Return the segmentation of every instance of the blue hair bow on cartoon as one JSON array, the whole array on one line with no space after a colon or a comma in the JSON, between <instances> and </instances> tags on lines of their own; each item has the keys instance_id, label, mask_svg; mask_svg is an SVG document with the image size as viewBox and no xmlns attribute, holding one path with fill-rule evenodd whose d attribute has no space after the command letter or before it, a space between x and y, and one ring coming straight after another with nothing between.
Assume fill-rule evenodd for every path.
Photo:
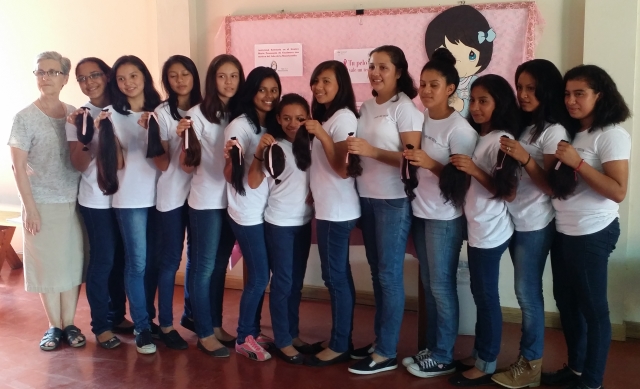
<instances>
[{"instance_id":1,"label":"blue hair bow on cartoon","mask_svg":"<svg viewBox=\"0 0 640 389\"><path fill-rule=\"evenodd\" d=\"M492 28L490 28L485 35L485 32L481 31L478 32L478 39L479 43L483 43L486 39L487 42L492 42L496 38L496 34Z\"/></svg>"}]
</instances>

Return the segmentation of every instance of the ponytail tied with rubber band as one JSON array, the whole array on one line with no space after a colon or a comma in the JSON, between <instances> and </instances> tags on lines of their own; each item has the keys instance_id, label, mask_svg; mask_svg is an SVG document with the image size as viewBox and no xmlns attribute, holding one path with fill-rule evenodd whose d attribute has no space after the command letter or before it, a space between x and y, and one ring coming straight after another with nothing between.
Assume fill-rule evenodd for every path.
<instances>
[{"instance_id":1,"label":"ponytail tied with rubber band","mask_svg":"<svg viewBox=\"0 0 640 389\"><path fill-rule=\"evenodd\" d=\"M154 158L165 154L165 151L162 145L161 140L160 134L159 123L157 115L153 112L149 112L149 116L147 122L148 140L146 158Z\"/></svg>"},{"instance_id":2,"label":"ponytail tied with rubber band","mask_svg":"<svg viewBox=\"0 0 640 389\"><path fill-rule=\"evenodd\" d=\"M190 124L189 128L185 130L182 134L183 138L183 143L185 152L184 165L191 167L196 167L200 165L201 161L201 153L202 155L201 145L197 137L194 129L192 125ZM185 119L191 121L191 117L185 115Z\"/></svg>"},{"instance_id":3,"label":"ponytail tied with rubber band","mask_svg":"<svg viewBox=\"0 0 640 389\"><path fill-rule=\"evenodd\" d=\"M301 125L298 130L292 144L292 152L295 158L296 165L300 171L306 171L310 167L311 163L311 151L312 141L315 135L309 134L305 126Z\"/></svg>"},{"instance_id":4,"label":"ponytail tied with rubber band","mask_svg":"<svg viewBox=\"0 0 640 389\"><path fill-rule=\"evenodd\" d=\"M493 182L496 192L492 199L503 199L508 197L513 194L517 187L519 178L518 177L518 173L520 170L520 163L512 157L500 150L498 153L496 166L492 175ZM502 134L501 138L510 138L507 136Z\"/></svg>"},{"instance_id":5,"label":"ponytail tied with rubber band","mask_svg":"<svg viewBox=\"0 0 640 389\"><path fill-rule=\"evenodd\" d=\"M104 195L111 195L117 192L119 188L119 183L117 173L118 168L117 145L117 141L114 129L114 125L109 111L106 109L100 113L99 119L99 143L96 157L97 175L97 182L100 189Z\"/></svg>"},{"instance_id":6,"label":"ponytail tied with rubber band","mask_svg":"<svg viewBox=\"0 0 640 389\"><path fill-rule=\"evenodd\" d=\"M242 148L236 137L230 137L233 145L230 151L230 155L232 167L231 182L232 187L236 190L236 192L242 196L246 196L246 193L243 182L244 174L245 173L243 165L244 161L244 156Z\"/></svg>"},{"instance_id":7,"label":"ponytail tied with rubber band","mask_svg":"<svg viewBox=\"0 0 640 389\"><path fill-rule=\"evenodd\" d=\"M466 194L470 185L470 176L466 173L456 168L452 163L448 163L443 168L440 174L439 182L439 186L442 198L445 200L445 204L449 203L458 208L464 207ZM451 157L457 154L452 154Z\"/></svg>"},{"instance_id":8,"label":"ponytail tied with rubber band","mask_svg":"<svg viewBox=\"0 0 640 389\"><path fill-rule=\"evenodd\" d=\"M285 168L286 158L283 149L279 146L277 142L274 142L265 149L264 160L264 165L271 177L275 180L275 184L277 185L281 183L281 180L277 178L282 174Z\"/></svg>"},{"instance_id":9,"label":"ponytail tied with rubber band","mask_svg":"<svg viewBox=\"0 0 640 389\"><path fill-rule=\"evenodd\" d=\"M88 144L92 141L95 131L94 120L91 116L90 111L88 107L82 107L83 113L76 116L75 123L77 131L77 138L79 142L83 144L83 151L89 151Z\"/></svg>"},{"instance_id":10,"label":"ponytail tied with rubber band","mask_svg":"<svg viewBox=\"0 0 640 389\"><path fill-rule=\"evenodd\" d=\"M409 160L405 158L403 158L401 170L401 179L404 184L404 190L406 194L410 201L414 200L416 196L414 190L418 185L417 171L418 167L411 164ZM406 147L409 150L413 150L414 148L413 144L407 144Z\"/></svg>"},{"instance_id":11,"label":"ponytail tied with rubber band","mask_svg":"<svg viewBox=\"0 0 640 389\"><path fill-rule=\"evenodd\" d=\"M363 169L361 165L361 160L359 155L353 154L347 152L346 162L347 164L347 177L355 178L362 175ZM349 138L354 136L354 132L349 132L348 135Z\"/></svg>"},{"instance_id":12,"label":"ponytail tied with rubber band","mask_svg":"<svg viewBox=\"0 0 640 389\"><path fill-rule=\"evenodd\" d=\"M577 178L577 172L583 164L584 160L582 160L579 166L575 170L569 166L558 161L554 168L550 169L547 174L547 179L552 192L552 198L556 199L565 200L575 192L578 183ZM561 142L570 143L564 140L563 139Z\"/></svg>"}]
</instances>

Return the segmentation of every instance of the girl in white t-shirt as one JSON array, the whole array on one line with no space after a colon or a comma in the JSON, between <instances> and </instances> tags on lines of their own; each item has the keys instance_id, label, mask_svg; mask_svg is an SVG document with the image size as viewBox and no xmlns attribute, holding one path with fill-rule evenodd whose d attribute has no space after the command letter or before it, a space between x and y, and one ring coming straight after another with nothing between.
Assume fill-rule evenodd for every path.
<instances>
[{"instance_id":1,"label":"girl in white t-shirt","mask_svg":"<svg viewBox=\"0 0 640 389\"><path fill-rule=\"evenodd\" d=\"M544 304L542 288L542 278L545 265L555 234L554 210L551 204L551 190L546 178L548 170L557 164L555 153L558 141L570 139L564 125L568 116L562 100L564 86L561 74L554 64L545 59L536 59L522 64L516 69L515 80L523 132L518 141L506 138L501 138L501 150L518 161L523 171L519 182L515 199L507 205L514 225L515 231L510 242L509 251L514 267L514 283L516 295L523 314L519 357L509 370L493 375L493 381L506 387L519 387L540 383L544 337Z\"/></svg>"},{"instance_id":2,"label":"girl in white t-shirt","mask_svg":"<svg viewBox=\"0 0 640 389\"><path fill-rule=\"evenodd\" d=\"M120 345L120 341L113 332L125 332L133 330L133 324L125 319L126 307L126 297L124 285L124 250L114 211L111 205L111 196L105 196L98 186L97 180L96 155L99 138L98 130L94 130L94 134L89 144L85 146L78 141L76 118L84 113L82 109L68 116L66 127L67 139L69 143L72 164L78 171L82 172L78 197L79 208L84 220L90 246L90 259L86 274L87 296L91 310L92 330L100 346L106 349L111 349ZM93 119L97 118L101 110L111 104L107 84L112 69L100 58L89 57L81 60L76 66L76 78L82 92L91 99L84 105Z\"/></svg>"},{"instance_id":3,"label":"girl in white t-shirt","mask_svg":"<svg viewBox=\"0 0 640 389\"><path fill-rule=\"evenodd\" d=\"M224 164L223 150L224 146L224 130L228 122L229 106L237 91L244 84L244 74L241 64L234 56L223 54L214 58L208 68L205 83L205 95L202 103L190 109L187 115L191 120L182 119L177 127L176 135L181 139L180 163L184 171L192 175L188 199L189 231L191 239L190 261L187 267L187 276L185 282L185 291L189 290L189 297L185 299L185 312L181 322L185 328L191 328L198 336L197 347L206 354L216 357L226 357L230 355L227 347L235 345L235 339L222 329L222 305L227 264L235 239L228 223L226 187L226 183L223 172ZM200 145L200 164L186 159L186 132L191 126ZM189 139L189 144L194 147L193 142Z\"/></svg>"},{"instance_id":4,"label":"girl in white t-shirt","mask_svg":"<svg viewBox=\"0 0 640 389\"><path fill-rule=\"evenodd\" d=\"M573 384L591 388L601 388L611 337L611 329L607 297L607 266L609 257L615 246L620 234L618 204L624 200L627 192L631 140L629 134L619 124L630 117L630 112L614 81L604 70L594 65L582 65L568 71L564 76L565 88L565 105L578 130L571 143L558 143L555 155L561 163L573 169L577 185L575 191L564 200L554 198L552 202L556 212L556 243L559 251L557 256L552 256L552 266L554 282L554 295L561 319L568 350L568 362L565 368L550 374L543 374L541 382L552 385Z\"/></svg>"},{"instance_id":5,"label":"girl in white t-shirt","mask_svg":"<svg viewBox=\"0 0 640 389\"><path fill-rule=\"evenodd\" d=\"M491 376L495 371L497 358L500 348L502 329L502 317L499 298L498 280L501 256L507 248L514 229L506 204L514 199L516 194L518 163L500 151L500 140L502 136L517 139L520 131L518 109L513 89L503 77L489 74L478 78L472 85L470 103L470 123L480 136L472 157L459 154L449 158L452 164L472 177L465 201L464 210L467 221L468 235L468 257L472 292L477 309L476 338L472 357L462 361L465 365L476 364L468 370L451 377L450 382L456 386L478 386L492 383Z\"/></svg>"},{"instance_id":6,"label":"girl in white t-shirt","mask_svg":"<svg viewBox=\"0 0 640 389\"><path fill-rule=\"evenodd\" d=\"M403 149L409 144L419 148L424 117L411 100L417 96L417 90L409 73L406 58L401 49L395 46L381 46L370 53L368 75L374 97L362 104L358 125L357 138L351 137L347 140L348 152L361 156L363 173L357 179L362 214L361 223L366 254L371 270L376 307L374 327L376 337L375 344L354 351L352 356L362 360L351 367L349 371L356 374L372 374L397 368L396 352L404 306L403 267L407 240L411 224L411 206L400 177L400 169Z\"/></svg>"},{"instance_id":7,"label":"girl in white t-shirt","mask_svg":"<svg viewBox=\"0 0 640 389\"><path fill-rule=\"evenodd\" d=\"M461 206L446 200L441 194L440 177L448 173L443 168L449 161L449 156L455 154L472 155L479 135L456 110L449 106L449 101L457 89L460 78L455 67L456 60L446 48L440 48L433 53L429 62L423 67L420 78L419 96L426 109L422 136L421 149L405 150L404 155L418 170L419 184L415 191L416 197L412 203L413 215L413 237L420 266L420 273L427 304L427 348L414 356L405 358L403 363L411 374L421 377L433 377L455 372L453 349L458 333L459 310L457 292L457 271L460 253L466 229L466 220Z\"/></svg>"},{"instance_id":8,"label":"girl in white t-shirt","mask_svg":"<svg viewBox=\"0 0 640 389\"><path fill-rule=\"evenodd\" d=\"M272 353L289 363L298 365L303 363L305 357L296 349L310 346L299 338L299 319L298 314L302 289L311 243L311 228L312 208L310 204L309 172L299 169L293 150L293 142L300 127L309 117L309 105L303 97L297 94L288 94L283 96L276 109L278 126L270 128L262 137L255 150L255 158L263 164L253 163L248 174L248 185L255 190L266 179L270 190L264 215L264 227L266 244L272 278L270 286L269 303L275 344ZM284 160L278 162L275 150L278 146L283 152ZM284 162L284 168L281 173L273 170L275 166L279 166ZM271 174L278 174L276 179Z\"/></svg>"},{"instance_id":9,"label":"girl in white t-shirt","mask_svg":"<svg viewBox=\"0 0 640 389\"><path fill-rule=\"evenodd\" d=\"M143 112L149 112L159 105L160 97L154 86L152 77L144 63L137 56L123 56L118 59L112 68L112 75L109 81L112 104L108 109L109 114L101 113L96 122L103 120L112 120L120 156L118 175L119 188L112 198L112 203L124 242L125 256L125 282L130 311L135 327L137 352L144 354L155 353L156 347L152 340L150 314L155 313L152 301L146 295L154 296L157 283L157 254L159 224L155 207L157 178L159 173L152 160L146 158L147 140L147 132L139 123Z\"/></svg>"},{"instance_id":10,"label":"girl in white t-shirt","mask_svg":"<svg viewBox=\"0 0 640 389\"><path fill-rule=\"evenodd\" d=\"M268 360L272 356L260 345L268 343L272 340L260 334L259 321L264 293L269 281L269 267L264 230L264 212L269 191L268 185L265 180L255 189L249 187L247 179L249 168L253 163L261 167L261 162L253 154L268 126L276 126L275 109L280 98L281 85L279 77L275 70L265 67L256 67L249 74L245 83L234 100L231 123L227 126L224 132L226 143L224 149L225 164L224 175L227 181L227 195L230 223L242 252L247 269L245 283L240 303L237 336L235 348L237 353L258 361ZM230 160L233 148L237 148L240 160Z\"/></svg>"}]
</instances>

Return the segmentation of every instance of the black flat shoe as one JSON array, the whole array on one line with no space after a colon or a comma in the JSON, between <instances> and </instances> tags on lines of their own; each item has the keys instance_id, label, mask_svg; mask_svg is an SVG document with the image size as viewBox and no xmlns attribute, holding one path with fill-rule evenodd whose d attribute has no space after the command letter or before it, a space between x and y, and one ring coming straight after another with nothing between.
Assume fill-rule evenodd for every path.
<instances>
[{"instance_id":1,"label":"black flat shoe","mask_svg":"<svg viewBox=\"0 0 640 389\"><path fill-rule=\"evenodd\" d=\"M321 360L314 355L308 357L304 359L304 365L312 367L320 367L329 366L350 361L350 356L348 351L347 351L330 360Z\"/></svg>"},{"instance_id":2,"label":"black flat shoe","mask_svg":"<svg viewBox=\"0 0 640 389\"><path fill-rule=\"evenodd\" d=\"M191 320L185 316L183 316L180 321L180 325L184 328L190 331L196 333L195 328L194 322L195 321Z\"/></svg>"},{"instance_id":3,"label":"black flat shoe","mask_svg":"<svg viewBox=\"0 0 640 389\"><path fill-rule=\"evenodd\" d=\"M205 348L199 340L198 340L197 344L197 348L206 354L213 357L222 358L229 357L230 355L228 348L224 347L217 349L212 351Z\"/></svg>"},{"instance_id":4,"label":"black flat shoe","mask_svg":"<svg viewBox=\"0 0 640 389\"><path fill-rule=\"evenodd\" d=\"M473 379L470 379L463 376L462 373L458 373L449 379L449 383L455 386L462 387L470 387L492 385L496 384L491 380L492 374L487 374L481 377Z\"/></svg>"},{"instance_id":5,"label":"black flat shoe","mask_svg":"<svg viewBox=\"0 0 640 389\"><path fill-rule=\"evenodd\" d=\"M306 355L314 355L324 350L324 347L322 347L322 342L315 342L317 343L302 345L304 346L294 346L295 349L299 352Z\"/></svg>"},{"instance_id":6,"label":"black flat shoe","mask_svg":"<svg viewBox=\"0 0 640 389\"><path fill-rule=\"evenodd\" d=\"M294 356L289 356L285 354L282 350L276 347L274 347L270 352L286 362L290 364L297 365L301 365L303 364L305 359L303 355L299 353Z\"/></svg>"},{"instance_id":7,"label":"black flat shoe","mask_svg":"<svg viewBox=\"0 0 640 389\"><path fill-rule=\"evenodd\" d=\"M223 345L228 348L235 348L237 338L234 338L230 340L222 340L218 339L219 342Z\"/></svg>"},{"instance_id":8,"label":"black flat shoe","mask_svg":"<svg viewBox=\"0 0 640 389\"><path fill-rule=\"evenodd\" d=\"M469 370L475 366L473 365L469 365L463 364L460 360L456 360L455 359L454 364L456 368L456 372L464 372Z\"/></svg>"},{"instance_id":9,"label":"black flat shoe","mask_svg":"<svg viewBox=\"0 0 640 389\"><path fill-rule=\"evenodd\" d=\"M561 386L574 385L580 382L580 376L577 375L565 364L562 369L555 371L557 372L547 373L543 372L541 375L541 383L545 385L552 386Z\"/></svg>"},{"instance_id":10,"label":"black flat shoe","mask_svg":"<svg viewBox=\"0 0 640 389\"><path fill-rule=\"evenodd\" d=\"M160 340L165 344L167 348L178 350L184 350L188 348L188 344L180 335L176 330L172 330L167 333L160 331L159 336Z\"/></svg>"},{"instance_id":11,"label":"black flat shoe","mask_svg":"<svg viewBox=\"0 0 640 389\"><path fill-rule=\"evenodd\" d=\"M102 342L99 341L97 336L96 335L96 340L99 346L105 349L112 349L117 347L121 345L121 341L118 337L114 335L113 337L106 341Z\"/></svg>"}]
</instances>

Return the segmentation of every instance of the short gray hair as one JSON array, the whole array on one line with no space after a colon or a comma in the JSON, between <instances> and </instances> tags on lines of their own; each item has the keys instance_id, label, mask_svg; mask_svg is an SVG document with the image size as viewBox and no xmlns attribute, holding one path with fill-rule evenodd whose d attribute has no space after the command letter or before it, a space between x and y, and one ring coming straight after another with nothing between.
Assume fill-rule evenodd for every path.
<instances>
[{"instance_id":1,"label":"short gray hair","mask_svg":"<svg viewBox=\"0 0 640 389\"><path fill-rule=\"evenodd\" d=\"M68 58L64 57L56 51L46 51L37 55L35 61L37 66L40 61L45 60L54 60L60 63L63 74L68 75L71 69L71 62Z\"/></svg>"}]
</instances>

